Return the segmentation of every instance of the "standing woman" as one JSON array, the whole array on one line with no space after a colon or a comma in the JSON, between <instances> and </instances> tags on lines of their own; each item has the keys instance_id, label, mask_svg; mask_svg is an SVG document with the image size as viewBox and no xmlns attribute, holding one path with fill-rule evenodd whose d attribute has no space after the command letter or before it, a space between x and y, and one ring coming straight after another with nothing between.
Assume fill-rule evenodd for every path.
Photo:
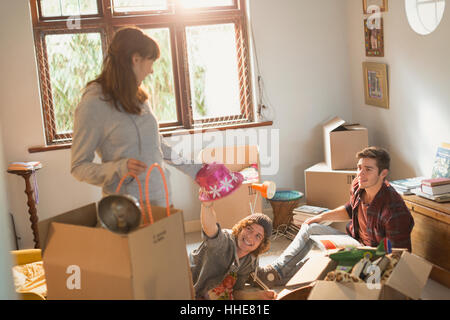
<instances>
[{"instance_id":1,"label":"standing woman","mask_svg":"<svg viewBox=\"0 0 450 320\"><path fill-rule=\"evenodd\" d=\"M178 154L172 152L171 147L162 141L157 120L148 103L148 94L141 85L146 76L153 73L153 65L160 55L159 45L139 28L129 27L116 31L104 60L101 74L94 80L87 84L80 102L75 111L73 138L71 152L71 173L78 180L102 187L103 195L114 193L121 179L128 171L138 176L144 187L147 168L155 162L162 167L166 176L169 190L170 186L169 175L162 162L170 163L193 179L202 165L181 158ZM166 206L163 182L159 172L151 173L149 185L152 205ZM140 197L138 183L131 177L127 177L119 192L132 195L137 199ZM102 163L93 163L96 152L100 158Z\"/></svg>"}]
</instances>

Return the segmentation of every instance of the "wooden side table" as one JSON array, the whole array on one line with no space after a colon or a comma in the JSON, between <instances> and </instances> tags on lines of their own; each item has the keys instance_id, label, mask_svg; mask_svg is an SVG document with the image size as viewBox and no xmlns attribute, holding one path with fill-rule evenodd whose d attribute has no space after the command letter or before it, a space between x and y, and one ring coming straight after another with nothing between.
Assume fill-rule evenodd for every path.
<instances>
[{"instance_id":1,"label":"wooden side table","mask_svg":"<svg viewBox=\"0 0 450 320\"><path fill-rule=\"evenodd\" d=\"M293 190L280 190L276 191L275 195L272 199L268 199L273 209L273 213L274 217L273 222L273 228L276 229L281 226L284 225L288 226L292 220L293 216L293 211L299 204L300 200L303 196L303 193Z\"/></svg>"},{"instance_id":2,"label":"wooden side table","mask_svg":"<svg viewBox=\"0 0 450 320\"><path fill-rule=\"evenodd\" d=\"M411 234L412 249L412 253L418 255L450 272L450 252L449 248L450 238L450 202L444 203L439 203L413 195L403 196L405 203L410 210L415 222L415 225Z\"/></svg>"},{"instance_id":3,"label":"wooden side table","mask_svg":"<svg viewBox=\"0 0 450 320\"><path fill-rule=\"evenodd\" d=\"M38 219L36 207L34 197L33 198L34 190L31 185L30 180L31 175L39 169L38 168L34 170L7 170L8 173L15 174L23 177L25 181L26 189L25 187L25 192L27 195L27 204L29 208L28 212L30 213L31 228L33 232L34 240L35 245L34 248L40 248L40 243L38 229Z\"/></svg>"}]
</instances>

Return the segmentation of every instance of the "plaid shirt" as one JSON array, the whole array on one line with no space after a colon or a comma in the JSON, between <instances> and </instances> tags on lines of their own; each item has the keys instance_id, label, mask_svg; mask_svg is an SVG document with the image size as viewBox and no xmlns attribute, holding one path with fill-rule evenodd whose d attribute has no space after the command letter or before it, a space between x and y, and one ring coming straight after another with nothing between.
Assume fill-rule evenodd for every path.
<instances>
[{"instance_id":1,"label":"plaid shirt","mask_svg":"<svg viewBox=\"0 0 450 320\"><path fill-rule=\"evenodd\" d=\"M391 241L392 247L399 248L407 248L411 253L411 240L410 235L414 225L414 221L412 216L401 197L389 183L385 181L373 200L370 204L367 210L367 227L366 231L370 239L370 243L364 243L364 245L375 247L379 244L382 239L386 237ZM351 221L347 226L347 233L355 239L360 240L359 234L358 213L358 208L362 201L362 197L364 189L360 189L356 178L352 183L350 200L345 206Z\"/></svg>"}]
</instances>

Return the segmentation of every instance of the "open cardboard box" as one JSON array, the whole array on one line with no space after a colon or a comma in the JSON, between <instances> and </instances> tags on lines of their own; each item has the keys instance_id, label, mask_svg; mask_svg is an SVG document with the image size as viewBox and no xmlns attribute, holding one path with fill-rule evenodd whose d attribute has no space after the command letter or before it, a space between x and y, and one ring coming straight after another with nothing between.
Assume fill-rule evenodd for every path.
<instances>
[{"instance_id":1,"label":"open cardboard box","mask_svg":"<svg viewBox=\"0 0 450 320\"><path fill-rule=\"evenodd\" d=\"M218 222L222 228L227 228L231 229L237 222L251 214L250 204L255 207L255 212L262 212L262 199L261 195L257 195L257 191L251 188L252 182L244 182L239 188L225 198L215 201L214 208ZM260 183L260 167L258 146L250 145L243 145L241 146L220 147L212 148L206 148L201 151L200 156L203 163L210 163L214 162L223 163L231 171L238 172L248 167L252 164L257 164L258 168L258 183Z\"/></svg>"},{"instance_id":2,"label":"open cardboard box","mask_svg":"<svg viewBox=\"0 0 450 320\"><path fill-rule=\"evenodd\" d=\"M295 288L304 286L316 282L309 295L308 300L324 300L328 299L337 300L352 300L356 299L375 300L420 299L422 291L428 280L432 268L432 264L422 258L410 253L407 250L395 249L393 251L401 252L401 256L399 261L387 281L378 288L372 287L365 283L339 283L332 281L323 281L327 274L336 268L337 262L328 257L329 252L312 256L294 276L290 280L286 285L287 288Z\"/></svg>"},{"instance_id":3,"label":"open cardboard box","mask_svg":"<svg viewBox=\"0 0 450 320\"><path fill-rule=\"evenodd\" d=\"M194 299L194 292L185 243L182 210L170 208L170 217L166 217L166 208L152 206L152 211L155 222L124 235L114 233L102 228L97 227L97 205L93 203L42 221L38 225L43 247L43 259L48 291L48 299Z\"/></svg>"},{"instance_id":4,"label":"open cardboard box","mask_svg":"<svg viewBox=\"0 0 450 320\"><path fill-rule=\"evenodd\" d=\"M324 145L325 161L330 168L334 170L349 169L357 168L356 153L367 147L368 147L368 130L364 127L356 124L346 125L344 120L338 117L335 117L323 124Z\"/></svg>"}]
</instances>

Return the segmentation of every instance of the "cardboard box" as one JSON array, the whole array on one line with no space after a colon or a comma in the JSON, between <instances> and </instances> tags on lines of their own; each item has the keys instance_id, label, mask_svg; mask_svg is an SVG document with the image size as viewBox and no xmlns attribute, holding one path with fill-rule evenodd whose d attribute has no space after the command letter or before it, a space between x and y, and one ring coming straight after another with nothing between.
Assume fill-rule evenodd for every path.
<instances>
[{"instance_id":1,"label":"cardboard box","mask_svg":"<svg viewBox=\"0 0 450 320\"><path fill-rule=\"evenodd\" d=\"M368 131L366 128L359 125L345 125L345 121L338 117L334 117L323 125L324 145L325 162L332 170L353 169L357 167L356 153L367 147L368 147Z\"/></svg>"},{"instance_id":2,"label":"cardboard box","mask_svg":"<svg viewBox=\"0 0 450 320\"><path fill-rule=\"evenodd\" d=\"M334 209L348 202L350 198L351 185L357 174L356 170L333 170L328 167L323 161L305 170L305 183L306 203L310 205ZM330 226L344 233L347 222L334 222Z\"/></svg>"},{"instance_id":3,"label":"cardboard box","mask_svg":"<svg viewBox=\"0 0 450 320\"><path fill-rule=\"evenodd\" d=\"M291 286L295 284L300 286L313 281L316 281L314 286L308 298L310 300L323 300L327 299L338 300L353 300L358 299L371 300L418 299L421 297L421 293L427 282L432 268L432 264L421 258L404 250L398 250L402 252L400 259L387 281L378 288L374 288L365 283L339 283L332 281L322 281L328 272L334 270L336 266L336 262L325 256L314 260L310 259L305 264L289 282ZM309 275L302 275L303 270L306 266ZM316 264L317 270L312 269ZM308 262L311 264L307 267Z\"/></svg>"},{"instance_id":4,"label":"cardboard box","mask_svg":"<svg viewBox=\"0 0 450 320\"><path fill-rule=\"evenodd\" d=\"M317 280L324 279L326 275L337 267L337 262L333 260L326 255L322 254L314 254L309 258L301 268L286 284L286 288L295 288L302 287L311 283Z\"/></svg>"},{"instance_id":5,"label":"cardboard box","mask_svg":"<svg viewBox=\"0 0 450 320\"><path fill-rule=\"evenodd\" d=\"M323 162L315 165L305 170L305 183L306 203L309 205L324 207L331 209L336 208L348 202L350 198L350 194L352 181L356 178L357 170L332 170Z\"/></svg>"},{"instance_id":6,"label":"cardboard box","mask_svg":"<svg viewBox=\"0 0 450 320\"><path fill-rule=\"evenodd\" d=\"M48 291L48 299L194 299L194 293L186 249L182 211L172 207L170 217L166 216L165 208L151 206L155 222L124 235L117 234L102 228L96 228L97 218L97 205L93 203L88 205L40 222L39 230L43 245L43 259Z\"/></svg>"},{"instance_id":7,"label":"cardboard box","mask_svg":"<svg viewBox=\"0 0 450 320\"><path fill-rule=\"evenodd\" d=\"M260 193L257 197L257 191L251 188L252 182L244 183L230 195L222 199L215 201L214 208L218 222L222 228L231 228L240 220L251 214L250 204L255 207L255 212L262 212L262 197ZM224 163L229 170L236 172L248 167L252 164L257 164L258 168L258 184L260 173L259 152L257 146L243 145L245 146L238 146L209 148L203 149L200 154L203 163L210 163L214 162Z\"/></svg>"}]
</instances>

